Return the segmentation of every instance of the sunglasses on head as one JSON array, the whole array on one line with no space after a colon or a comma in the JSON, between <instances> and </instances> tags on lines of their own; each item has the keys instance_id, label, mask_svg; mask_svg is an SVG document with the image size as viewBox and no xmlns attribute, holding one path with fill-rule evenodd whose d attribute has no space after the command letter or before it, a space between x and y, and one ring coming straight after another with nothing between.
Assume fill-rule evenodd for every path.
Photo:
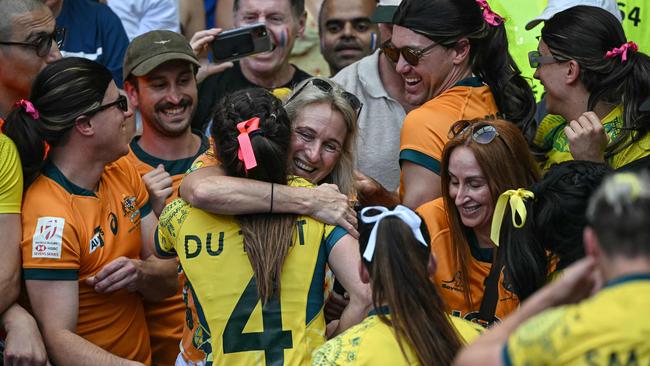
<instances>
[{"instance_id":1,"label":"sunglasses on head","mask_svg":"<svg viewBox=\"0 0 650 366\"><path fill-rule=\"evenodd\" d=\"M490 144L499 134L495 127L484 122L478 122L466 120L461 120L452 125L448 133L449 140L463 136L468 133L471 133L472 140L480 144Z\"/></svg>"},{"instance_id":2,"label":"sunglasses on head","mask_svg":"<svg viewBox=\"0 0 650 366\"><path fill-rule=\"evenodd\" d=\"M381 47L382 51L393 63L397 63L401 54L407 63L412 66L417 66L420 60L424 55L424 53L428 51L439 44L435 42L423 49L419 49L408 46L398 48L393 45L389 41L384 43Z\"/></svg>"},{"instance_id":3,"label":"sunglasses on head","mask_svg":"<svg viewBox=\"0 0 650 366\"><path fill-rule=\"evenodd\" d=\"M114 106L117 106L121 111L126 112L128 111L128 102L126 96L122 95L120 95L115 101L104 105L101 105L82 114L89 116L95 114L102 111Z\"/></svg>"},{"instance_id":4,"label":"sunglasses on head","mask_svg":"<svg viewBox=\"0 0 650 366\"><path fill-rule=\"evenodd\" d=\"M333 85L326 81L322 79L317 78L313 78L308 82L304 84L289 98L285 104L289 104L293 100L303 91L306 86L311 85L315 86L320 90L328 94L330 94L333 89ZM353 94L343 90L342 95L350 105L356 112L358 117L363 106L363 103Z\"/></svg>"},{"instance_id":5,"label":"sunglasses on head","mask_svg":"<svg viewBox=\"0 0 650 366\"><path fill-rule=\"evenodd\" d=\"M53 42L56 42L58 49L62 47L65 39L66 31L64 28L57 27L51 34L45 34L40 36L35 40L31 42L14 42L6 41L0 42L0 45L14 45L30 47L34 48L36 52L37 56L42 57L46 56L50 52Z\"/></svg>"}]
</instances>

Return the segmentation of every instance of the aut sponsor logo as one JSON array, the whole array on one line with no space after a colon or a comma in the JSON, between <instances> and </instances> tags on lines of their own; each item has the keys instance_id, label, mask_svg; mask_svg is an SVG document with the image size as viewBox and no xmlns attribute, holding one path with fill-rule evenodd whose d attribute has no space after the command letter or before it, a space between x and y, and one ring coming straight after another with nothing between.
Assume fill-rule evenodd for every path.
<instances>
[{"instance_id":1,"label":"aut sponsor logo","mask_svg":"<svg viewBox=\"0 0 650 366\"><path fill-rule=\"evenodd\" d=\"M93 253L97 248L104 247L104 233L102 229L99 226L94 229L94 234L90 241L89 248L89 253Z\"/></svg>"},{"instance_id":2,"label":"aut sponsor logo","mask_svg":"<svg viewBox=\"0 0 650 366\"><path fill-rule=\"evenodd\" d=\"M65 224L65 220L63 218L55 217L40 217L37 221L32 240L32 258L61 258L61 253L63 234Z\"/></svg>"}]
</instances>

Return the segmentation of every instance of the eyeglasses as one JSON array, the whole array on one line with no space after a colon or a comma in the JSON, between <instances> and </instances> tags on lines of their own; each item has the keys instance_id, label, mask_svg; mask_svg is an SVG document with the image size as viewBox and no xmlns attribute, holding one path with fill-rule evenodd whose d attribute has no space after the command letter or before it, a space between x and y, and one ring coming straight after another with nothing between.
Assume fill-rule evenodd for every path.
<instances>
[{"instance_id":1,"label":"eyeglasses","mask_svg":"<svg viewBox=\"0 0 650 366\"><path fill-rule=\"evenodd\" d=\"M486 123L466 120L461 120L452 125L448 133L448 137L450 140L466 134L467 133L471 132L471 138L476 142L480 144L490 144L499 134L495 127Z\"/></svg>"},{"instance_id":2,"label":"eyeglasses","mask_svg":"<svg viewBox=\"0 0 650 366\"><path fill-rule=\"evenodd\" d=\"M34 48L36 50L36 54L40 57L45 57L50 51L54 40L59 48L63 46L65 38L66 32L65 28L56 27L53 33L49 34L45 34L41 36L32 42L20 42L0 41L0 45L14 45L30 47Z\"/></svg>"},{"instance_id":3,"label":"eyeglasses","mask_svg":"<svg viewBox=\"0 0 650 366\"><path fill-rule=\"evenodd\" d=\"M328 94L333 90L333 85L325 80L318 78L313 78L308 82L304 84L289 98L285 104L289 104L293 100L301 93L306 86L311 85L315 86L320 90ZM342 95L350 105L355 111L357 115L357 119L359 117L363 104L355 95L346 91L342 91Z\"/></svg>"},{"instance_id":4,"label":"eyeglasses","mask_svg":"<svg viewBox=\"0 0 650 366\"><path fill-rule=\"evenodd\" d=\"M540 52L538 51L530 51L528 54L529 63L530 67L535 69L542 65L560 62L555 56L542 56Z\"/></svg>"},{"instance_id":5,"label":"eyeglasses","mask_svg":"<svg viewBox=\"0 0 650 366\"><path fill-rule=\"evenodd\" d=\"M439 44L434 42L434 43L427 47L423 49L419 49L407 46L399 48L396 47L389 42L385 42L381 48L383 52L392 62L396 63L399 61L400 53L407 63L412 66L417 66L420 59L425 55L423 54Z\"/></svg>"},{"instance_id":6,"label":"eyeglasses","mask_svg":"<svg viewBox=\"0 0 650 366\"><path fill-rule=\"evenodd\" d=\"M95 114L99 112L107 109L116 105L121 111L126 112L128 111L128 104L127 99L124 95L120 95L117 99L116 101L103 105L102 105L84 113L82 114L87 116Z\"/></svg>"}]
</instances>

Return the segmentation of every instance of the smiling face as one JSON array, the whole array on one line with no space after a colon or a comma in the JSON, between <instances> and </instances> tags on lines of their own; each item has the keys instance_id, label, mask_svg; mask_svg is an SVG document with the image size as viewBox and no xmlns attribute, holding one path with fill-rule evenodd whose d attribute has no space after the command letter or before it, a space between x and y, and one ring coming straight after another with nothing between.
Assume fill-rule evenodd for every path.
<instances>
[{"instance_id":1,"label":"smiling face","mask_svg":"<svg viewBox=\"0 0 650 366\"><path fill-rule=\"evenodd\" d=\"M52 42L50 52L42 57L37 55L35 48L27 46L15 45L0 45L0 63L5 66L0 67L0 87L5 90L7 95L0 98L8 97L13 99L11 105L18 98L28 98L31 86L37 74L48 64L60 59L61 55L56 42ZM1 39L0 41L33 43L44 37L49 37L55 29L55 20L47 7L43 6L30 12L14 15L12 21L12 34L10 39Z\"/></svg>"},{"instance_id":2,"label":"smiling face","mask_svg":"<svg viewBox=\"0 0 650 366\"><path fill-rule=\"evenodd\" d=\"M404 81L405 98L408 103L412 105L420 105L437 96L443 92L450 86L448 80L452 74L454 53L452 48L449 49L442 46L435 46L423 54L416 66L410 65L401 54L396 66L396 70L402 77ZM396 25L393 26L392 43L396 48L409 47L420 50L430 47L434 42L428 38L420 34L414 32L407 28Z\"/></svg>"},{"instance_id":3,"label":"smiling face","mask_svg":"<svg viewBox=\"0 0 650 366\"><path fill-rule=\"evenodd\" d=\"M459 213L462 223L476 232L489 232L494 209L494 200L492 196L488 182L471 149L465 146L458 146L451 152L448 169L450 178L449 185L449 194Z\"/></svg>"},{"instance_id":4,"label":"smiling face","mask_svg":"<svg viewBox=\"0 0 650 366\"><path fill-rule=\"evenodd\" d=\"M268 30L276 47L273 51L258 54L241 59L241 65L252 72L263 75L267 75L278 72L284 66L288 65L290 54L297 36L301 35L304 30L305 16L298 17L294 14L289 0L239 0L238 9L235 14L234 22L236 27L259 23L265 23Z\"/></svg>"},{"instance_id":5,"label":"smiling face","mask_svg":"<svg viewBox=\"0 0 650 366\"><path fill-rule=\"evenodd\" d=\"M333 171L340 158L347 134L347 128L342 114L338 111L333 110L328 103L315 103L307 106L300 111L293 122L293 129L291 143L289 150L289 167L293 174L304 178L315 184L319 183Z\"/></svg>"},{"instance_id":6,"label":"smiling face","mask_svg":"<svg viewBox=\"0 0 650 366\"><path fill-rule=\"evenodd\" d=\"M128 123L127 119L133 115L130 107L128 111L123 111L116 105L98 112L90 117L91 124L95 132L95 136L102 141L101 145L98 149L101 153L109 155L106 162L111 162L128 153L129 149L129 143L132 137L132 130ZM120 94L115 84L112 80L107 89L103 99L101 105L105 105L115 102Z\"/></svg>"},{"instance_id":7,"label":"smiling face","mask_svg":"<svg viewBox=\"0 0 650 366\"><path fill-rule=\"evenodd\" d=\"M127 83L125 87L133 106L139 109L142 115L145 130L151 129L165 136L178 136L190 130L192 116L196 107L197 95L197 86L192 67L189 62L182 60L173 60L163 63L145 76L137 78L137 86Z\"/></svg>"},{"instance_id":8,"label":"smiling face","mask_svg":"<svg viewBox=\"0 0 650 366\"><path fill-rule=\"evenodd\" d=\"M370 22L370 17L375 8L376 1L372 0L351 1L343 0L328 0L323 5L320 23L321 53L330 66L333 75L340 70L371 53L371 40L373 32L377 38L377 26Z\"/></svg>"}]
</instances>

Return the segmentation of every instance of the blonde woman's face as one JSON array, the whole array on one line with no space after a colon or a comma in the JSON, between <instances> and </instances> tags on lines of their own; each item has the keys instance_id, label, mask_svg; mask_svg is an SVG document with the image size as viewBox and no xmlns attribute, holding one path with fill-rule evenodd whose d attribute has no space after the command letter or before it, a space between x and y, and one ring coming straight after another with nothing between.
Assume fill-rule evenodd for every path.
<instances>
[{"instance_id":1,"label":"blonde woman's face","mask_svg":"<svg viewBox=\"0 0 650 366\"><path fill-rule=\"evenodd\" d=\"M328 103L317 103L308 105L299 112L293 122L293 127L291 143L289 150L289 161L288 166L293 174L304 178L315 184L319 183L330 174L340 160L347 133L347 129L343 115L338 111L333 110Z\"/></svg>"}]
</instances>

